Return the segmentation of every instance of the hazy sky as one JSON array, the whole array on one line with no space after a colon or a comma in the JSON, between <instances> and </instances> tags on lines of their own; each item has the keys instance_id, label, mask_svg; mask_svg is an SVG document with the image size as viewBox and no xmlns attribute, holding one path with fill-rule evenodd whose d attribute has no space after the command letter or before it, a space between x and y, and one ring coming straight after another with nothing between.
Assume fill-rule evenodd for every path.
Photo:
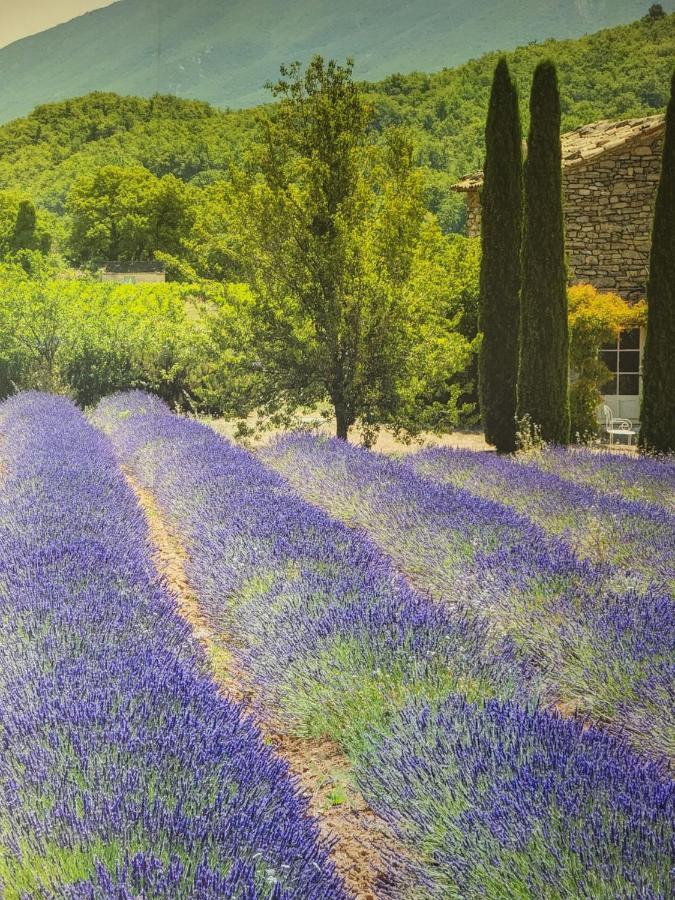
<instances>
[{"instance_id":1,"label":"hazy sky","mask_svg":"<svg viewBox=\"0 0 675 900\"><path fill-rule=\"evenodd\" d=\"M22 37L39 32L59 23L64 22L93 9L109 5L112 0L0 0L0 48Z\"/></svg>"}]
</instances>

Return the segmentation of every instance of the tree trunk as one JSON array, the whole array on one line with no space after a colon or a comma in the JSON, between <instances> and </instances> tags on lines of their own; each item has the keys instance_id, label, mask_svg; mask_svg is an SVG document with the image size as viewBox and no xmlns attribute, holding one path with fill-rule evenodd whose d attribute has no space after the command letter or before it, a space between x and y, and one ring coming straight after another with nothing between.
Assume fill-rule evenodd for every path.
<instances>
[{"instance_id":1,"label":"tree trunk","mask_svg":"<svg viewBox=\"0 0 675 900\"><path fill-rule=\"evenodd\" d=\"M350 422L346 407L344 403L336 402L334 403L336 422L336 438L347 441L349 428L352 422Z\"/></svg>"}]
</instances>

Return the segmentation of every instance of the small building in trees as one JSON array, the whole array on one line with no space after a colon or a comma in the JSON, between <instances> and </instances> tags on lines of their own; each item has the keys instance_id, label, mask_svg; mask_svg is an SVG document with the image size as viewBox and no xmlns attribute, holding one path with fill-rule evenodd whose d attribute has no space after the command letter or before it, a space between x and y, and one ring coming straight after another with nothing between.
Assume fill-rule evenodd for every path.
<instances>
[{"instance_id":1,"label":"small building in trees","mask_svg":"<svg viewBox=\"0 0 675 900\"><path fill-rule=\"evenodd\" d=\"M156 261L142 262L128 262L110 261L103 264L99 272L101 280L105 282L126 283L164 283L166 280L165 263Z\"/></svg>"},{"instance_id":2,"label":"small building in trees","mask_svg":"<svg viewBox=\"0 0 675 900\"><path fill-rule=\"evenodd\" d=\"M665 116L626 119L616 122L606 120L586 125L562 135L563 190L568 270L570 284L590 284L600 291L610 291L630 300L645 297L649 263L650 243L656 193L659 179L665 127ZM606 386L605 400L615 415L635 420L639 418L640 372L644 335L637 331L622 334L615 346L603 348L602 358L613 373L612 381ZM453 187L466 195L468 237L480 234L482 172L464 178Z\"/></svg>"}]
</instances>

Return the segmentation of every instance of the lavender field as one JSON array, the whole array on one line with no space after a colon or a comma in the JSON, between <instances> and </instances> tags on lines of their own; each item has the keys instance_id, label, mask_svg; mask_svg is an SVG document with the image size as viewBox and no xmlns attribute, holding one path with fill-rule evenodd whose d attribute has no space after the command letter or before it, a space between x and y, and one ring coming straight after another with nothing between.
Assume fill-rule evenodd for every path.
<instances>
[{"instance_id":1,"label":"lavender field","mask_svg":"<svg viewBox=\"0 0 675 900\"><path fill-rule=\"evenodd\" d=\"M303 801L297 793L284 763L272 754L238 706L218 696L198 646L153 569L144 518L105 440L68 401L27 393L5 403L1 408L3 489L0 505L0 646L0 895L7 900L29 897L103 898L346 897Z\"/></svg>"},{"instance_id":2,"label":"lavender field","mask_svg":"<svg viewBox=\"0 0 675 900\"><path fill-rule=\"evenodd\" d=\"M319 440L305 434L281 438L264 451L264 460L282 474L308 500L330 510L333 515L368 535L417 588L445 608L468 608L484 622L493 639L509 640L517 656L538 673L529 695L562 712L580 714L618 734L624 734L637 747L672 757L675 753L675 720L672 703L675 659L675 616L672 596L673 520L663 509L636 505L652 531L643 539L630 521L622 525L619 500L580 501L573 492L541 488L548 477L511 461L475 454L473 490L455 485L466 480L459 463L469 455L436 450L399 462L332 440ZM585 517L601 533L619 535L621 553L629 533L636 549L630 561L620 566L608 551L602 554L580 553L577 545ZM653 561L649 567L642 564L642 554ZM567 528L555 527L559 519L569 523ZM436 477L424 475L432 468Z\"/></svg>"},{"instance_id":3,"label":"lavender field","mask_svg":"<svg viewBox=\"0 0 675 900\"><path fill-rule=\"evenodd\" d=\"M673 698L675 667L673 469L670 463L553 450L527 462L462 451L422 451L400 461L306 434L286 435L253 454L145 394L133 392L104 399L87 420L69 401L38 394L21 394L0 406L0 752L0 897L9 898L323 898L667 898L671 887L675 811ZM327 805L316 801L311 773L299 781L297 758L319 747L341 771ZM184 592L199 614L199 628L186 614L154 544L159 522L179 559Z\"/></svg>"}]
</instances>

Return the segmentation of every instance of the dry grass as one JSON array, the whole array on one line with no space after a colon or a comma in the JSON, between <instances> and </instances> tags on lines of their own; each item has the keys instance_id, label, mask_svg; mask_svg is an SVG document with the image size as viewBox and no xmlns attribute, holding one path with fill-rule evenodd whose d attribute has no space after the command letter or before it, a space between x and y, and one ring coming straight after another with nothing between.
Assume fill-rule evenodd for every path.
<instances>
[{"instance_id":1,"label":"dry grass","mask_svg":"<svg viewBox=\"0 0 675 900\"><path fill-rule=\"evenodd\" d=\"M448 434L439 435L424 431L415 441L407 443L394 435L391 431L383 429L380 433L373 449L384 454L406 454L430 447L438 447L485 452L494 452L494 448L487 443L482 432L477 430L458 430ZM277 436L295 428L310 428L316 433L331 437L335 435L335 423L333 419L321 419L318 414L298 417L295 424L288 428L282 427L258 431L242 441L253 448L264 445ZM207 418L202 420L220 434L236 442L242 442L238 432L236 421L222 418ZM590 445L586 449L623 455L637 455L637 447L619 443L599 443ZM361 430L355 426L350 432L350 442L357 444L361 443ZM255 428L257 419L253 416L247 420L247 426Z\"/></svg>"},{"instance_id":2,"label":"dry grass","mask_svg":"<svg viewBox=\"0 0 675 900\"><path fill-rule=\"evenodd\" d=\"M457 449L467 449L479 451L489 451L494 450L486 443L482 433L475 431L457 431L444 435L437 435L426 432L421 434L418 440L407 444L388 430L382 430L373 449L386 454L403 454L413 452L426 447L436 446ZM218 433L233 440L239 440L237 433L237 423L232 420L219 418L203 420ZM253 447L264 445L275 437L290 430L286 428L276 428L259 432L246 440ZM312 431L331 437L335 435L335 425L333 420L325 420ZM312 427L318 419L309 415L297 421L297 427ZM357 444L361 442L361 430L355 427L350 432L350 441ZM255 422L252 418L249 423L253 428Z\"/></svg>"}]
</instances>

